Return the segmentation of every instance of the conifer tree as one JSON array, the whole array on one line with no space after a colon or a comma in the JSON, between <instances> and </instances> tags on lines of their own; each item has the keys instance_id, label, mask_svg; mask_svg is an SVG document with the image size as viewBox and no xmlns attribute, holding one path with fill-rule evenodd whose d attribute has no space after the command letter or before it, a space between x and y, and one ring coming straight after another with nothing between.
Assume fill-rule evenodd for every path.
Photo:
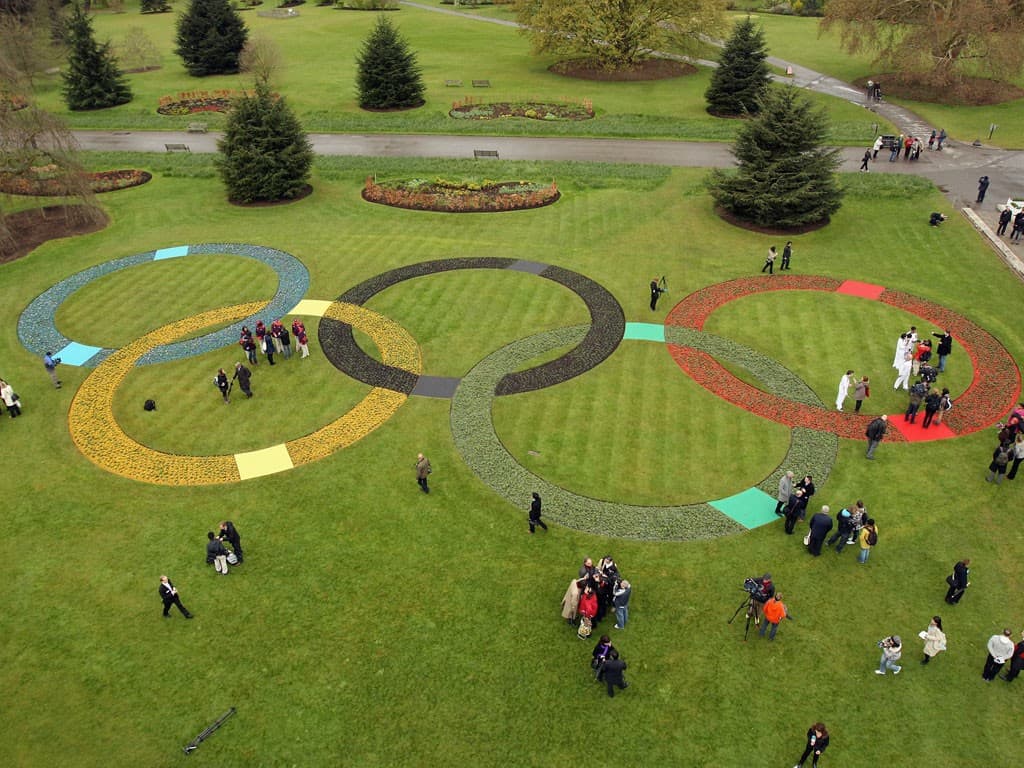
<instances>
[{"instance_id":1,"label":"conifer tree","mask_svg":"<svg viewBox=\"0 0 1024 768\"><path fill-rule=\"evenodd\" d=\"M378 16L377 24L365 41L357 58L357 85L359 106L365 109L402 109L418 107L425 103L424 96L425 88L415 54L384 14Z\"/></svg>"},{"instance_id":2,"label":"conifer tree","mask_svg":"<svg viewBox=\"0 0 1024 768\"><path fill-rule=\"evenodd\" d=\"M841 162L839 150L827 148L828 122L823 108L813 106L809 100L792 87L769 89L759 100L759 114L742 126L732 150L740 164L736 172L713 171L708 181L710 191L717 203L740 219L762 226L785 228L824 221L840 208L843 193L834 175Z\"/></svg>"},{"instance_id":3,"label":"conifer tree","mask_svg":"<svg viewBox=\"0 0 1024 768\"><path fill-rule=\"evenodd\" d=\"M132 92L111 51L109 42L97 43L94 36L91 20L77 3L73 8L68 21L69 50L67 71L63 75L63 91L66 102L70 110L89 110L106 108L126 103L132 100Z\"/></svg>"},{"instance_id":4,"label":"conifer tree","mask_svg":"<svg viewBox=\"0 0 1024 768\"><path fill-rule=\"evenodd\" d=\"M307 186L313 155L312 147L298 120L283 99L271 93L266 82L259 80L253 93L236 100L228 115L225 133L217 144L221 154L216 162L231 201L245 203L260 201L278 201L296 197Z\"/></svg>"},{"instance_id":5,"label":"conifer tree","mask_svg":"<svg viewBox=\"0 0 1024 768\"><path fill-rule=\"evenodd\" d=\"M747 17L736 25L732 34L726 43L719 58L719 67L713 72L710 84L705 94L708 112L715 115L732 116L757 113L758 98L764 94L770 82L770 72L766 62L767 52L762 28Z\"/></svg>"},{"instance_id":6,"label":"conifer tree","mask_svg":"<svg viewBox=\"0 0 1024 768\"><path fill-rule=\"evenodd\" d=\"M228 0L192 0L189 8L178 20L175 52L181 57L189 74L198 77L216 74L233 74L239 71L239 57L247 39L248 31L239 14L230 7Z\"/></svg>"}]
</instances>

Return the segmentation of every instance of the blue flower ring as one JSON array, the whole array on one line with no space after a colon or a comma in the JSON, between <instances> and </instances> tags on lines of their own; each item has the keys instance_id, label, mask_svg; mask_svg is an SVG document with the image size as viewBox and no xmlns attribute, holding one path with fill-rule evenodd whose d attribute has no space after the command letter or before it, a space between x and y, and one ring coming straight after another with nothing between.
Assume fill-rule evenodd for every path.
<instances>
[{"instance_id":1,"label":"blue flower ring","mask_svg":"<svg viewBox=\"0 0 1024 768\"><path fill-rule=\"evenodd\" d=\"M18 328L19 339L28 350L40 356L49 351L61 359L64 364L94 368L113 353L114 349L99 347L68 339L56 328L55 315L61 304L82 287L97 279L127 268L151 262L192 255L232 255L252 258L271 267L278 276L278 286L274 297L257 313L242 319L239 325L253 325L259 317L279 318L289 314L308 292L310 279L308 269L293 255L269 247L232 243L205 243L164 248L102 263L71 276L51 287L32 301L19 317ZM229 346L237 342L237 330L232 326L198 337L167 344L151 350L139 360L138 365L143 365L185 359Z\"/></svg>"}]
</instances>

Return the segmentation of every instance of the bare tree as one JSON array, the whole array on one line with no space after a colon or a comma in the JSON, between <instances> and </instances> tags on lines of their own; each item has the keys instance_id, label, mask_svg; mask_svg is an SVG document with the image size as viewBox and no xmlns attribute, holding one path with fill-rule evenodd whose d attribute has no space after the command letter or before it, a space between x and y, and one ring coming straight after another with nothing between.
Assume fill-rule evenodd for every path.
<instances>
[{"instance_id":1,"label":"bare tree","mask_svg":"<svg viewBox=\"0 0 1024 768\"><path fill-rule=\"evenodd\" d=\"M271 77L283 68L283 58L279 47L271 38L261 35L252 35L246 43L240 56L239 62L241 71L252 75L256 81L269 84Z\"/></svg>"},{"instance_id":2,"label":"bare tree","mask_svg":"<svg viewBox=\"0 0 1024 768\"><path fill-rule=\"evenodd\" d=\"M142 71L160 68L161 59L160 54L156 46L141 27L130 27L124 38L117 46L117 57L124 67L124 71Z\"/></svg>"}]
</instances>

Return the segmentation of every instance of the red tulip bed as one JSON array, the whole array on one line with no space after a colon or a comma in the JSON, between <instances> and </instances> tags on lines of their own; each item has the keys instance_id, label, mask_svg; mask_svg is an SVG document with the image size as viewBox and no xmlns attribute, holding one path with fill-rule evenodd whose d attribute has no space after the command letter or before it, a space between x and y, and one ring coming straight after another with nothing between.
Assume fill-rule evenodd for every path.
<instances>
[{"instance_id":1,"label":"red tulip bed","mask_svg":"<svg viewBox=\"0 0 1024 768\"><path fill-rule=\"evenodd\" d=\"M368 176L362 194L363 198L369 202L407 209L450 213L501 212L542 207L554 203L561 196L553 180L549 185L525 181L483 182L414 179L410 180L377 181Z\"/></svg>"},{"instance_id":2,"label":"red tulip bed","mask_svg":"<svg viewBox=\"0 0 1024 768\"><path fill-rule=\"evenodd\" d=\"M38 196L64 196L75 193L61 177L46 175L44 168L42 172L34 177L10 174L0 174L0 191L8 194ZM152 177L150 173L137 169L120 169L86 174L91 191L98 194L137 186L147 183Z\"/></svg>"}]
</instances>

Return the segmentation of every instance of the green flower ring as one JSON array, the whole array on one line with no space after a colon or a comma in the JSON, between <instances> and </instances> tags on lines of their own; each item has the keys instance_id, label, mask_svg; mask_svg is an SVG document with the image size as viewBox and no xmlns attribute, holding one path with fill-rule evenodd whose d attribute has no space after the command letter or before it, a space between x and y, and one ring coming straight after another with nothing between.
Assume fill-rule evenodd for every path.
<instances>
[{"instance_id":1,"label":"green flower ring","mask_svg":"<svg viewBox=\"0 0 1024 768\"><path fill-rule=\"evenodd\" d=\"M584 325L547 331L514 342L484 358L461 381L452 399L450 420L454 442L464 461L484 482L513 505L523 508L533 490L543 497L547 516L560 524L589 533L627 538L655 540L696 540L736 533L774 520L775 495L779 479L787 467L796 466L824 482L830 472L838 451L838 437L827 432L799 427L792 428L789 450L778 468L755 487L723 499L700 503L662 507L633 505L589 498L550 483L527 470L506 450L493 426L492 403L504 378L533 359L555 349L580 343L590 329ZM670 344L691 347L742 367L759 378L770 392L813 405L823 405L812 390L798 377L782 365L741 344L697 330L678 327L664 327L664 340ZM643 335L645 324L628 324L625 337L659 340L658 335Z\"/></svg>"},{"instance_id":2,"label":"green flower ring","mask_svg":"<svg viewBox=\"0 0 1024 768\"><path fill-rule=\"evenodd\" d=\"M129 478L155 484L185 486L224 484L275 473L320 460L360 440L388 420L407 399L407 393L376 386L356 406L336 420L306 436L260 450L226 455L199 456L162 453L136 442L122 430L113 413L113 398L116 390L142 357L153 349L168 344L200 327L236 322L259 310L265 303L253 302L206 312L165 325L113 352L91 372L74 396L68 417L71 436L78 450L101 469ZM335 302L327 304L322 316L351 325L369 335L390 367L418 373L421 367L420 350L412 336L394 321L363 307ZM302 314L303 302L295 309Z\"/></svg>"}]
</instances>

